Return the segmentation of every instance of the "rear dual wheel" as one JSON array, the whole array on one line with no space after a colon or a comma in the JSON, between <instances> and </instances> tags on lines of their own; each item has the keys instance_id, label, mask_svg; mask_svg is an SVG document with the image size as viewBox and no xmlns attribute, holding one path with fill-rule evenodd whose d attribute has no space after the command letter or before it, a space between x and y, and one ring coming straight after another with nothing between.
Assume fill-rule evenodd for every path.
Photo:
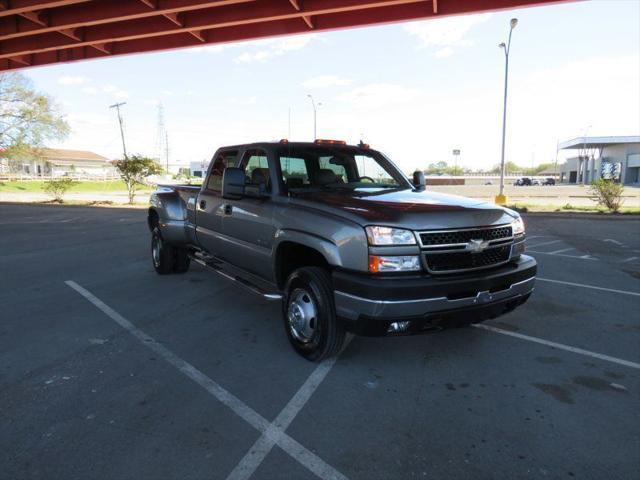
<instances>
[{"instance_id":1,"label":"rear dual wheel","mask_svg":"<svg viewBox=\"0 0 640 480\"><path fill-rule=\"evenodd\" d=\"M283 300L283 317L285 329L290 342L297 352L310 361L319 361L337 354L342 347L345 337L345 331L342 322L336 318L332 284L329 273L324 269L317 267L304 267L294 271L289 277L285 289L285 296Z\"/></svg>"},{"instance_id":2,"label":"rear dual wheel","mask_svg":"<svg viewBox=\"0 0 640 480\"><path fill-rule=\"evenodd\" d=\"M174 273L185 273L188 269L191 262L186 249L177 247L166 243L163 239L159 229L156 225L152 231L151 248L152 260L154 268L157 273L162 275Z\"/></svg>"}]
</instances>

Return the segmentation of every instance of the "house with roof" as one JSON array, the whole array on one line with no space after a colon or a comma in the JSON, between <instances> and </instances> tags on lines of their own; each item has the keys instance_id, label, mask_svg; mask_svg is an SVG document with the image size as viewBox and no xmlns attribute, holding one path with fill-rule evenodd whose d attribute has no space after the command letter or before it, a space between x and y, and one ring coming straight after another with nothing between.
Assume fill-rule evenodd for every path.
<instances>
[{"instance_id":1,"label":"house with roof","mask_svg":"<svg viewBox=\"0 0 640 480\"><path fill-rule=\"evenodd\" d=\"M36 177L59 177L63 176L107 178L117 177L117 172L109 159L93 152L89 151L61 149L46 149L40 150L39 156L25 156L14 159L5 159L2 169L6 174L10 172L25 176Z\"/></svg>"}]
</instances>

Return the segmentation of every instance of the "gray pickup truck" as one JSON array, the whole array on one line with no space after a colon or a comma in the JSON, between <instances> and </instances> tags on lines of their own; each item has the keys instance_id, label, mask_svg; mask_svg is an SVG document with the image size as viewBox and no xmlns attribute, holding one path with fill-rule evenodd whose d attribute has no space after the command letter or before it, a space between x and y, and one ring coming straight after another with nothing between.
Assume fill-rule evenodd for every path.
<instances>
[{"instance_id":1,"label":"gray pickup truck","mask_svg":"<svg viewBox=\"0 0 640 480\"><path fill-rule=\"evenodd\" d=\"M363 335L398 335L434 331L450 326L465 326L502 315L524 303L533 291L537 266L534 258L524 255L525 231L523 221L516 212L489 203L426 191L423 174L416 172L411 182L386 156L364 144L351 146L339 141L323 140L308 143L281 141L223 147L215 153L202 186L161 186L151 195L148 222L152 235L151 249L154 268L160 274L187 272L191 260L213 270L266 299L281 301L285 331L295 350L309 360L318 361L338 352L347 332Z\"/></svg>"}]
</instances>

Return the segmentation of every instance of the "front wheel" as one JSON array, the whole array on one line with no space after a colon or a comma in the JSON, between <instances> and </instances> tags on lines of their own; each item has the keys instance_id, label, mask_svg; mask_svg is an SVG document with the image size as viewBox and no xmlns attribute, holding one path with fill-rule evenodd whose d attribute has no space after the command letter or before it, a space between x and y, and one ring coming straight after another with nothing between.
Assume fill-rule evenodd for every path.
<instances>
[{"instance_id":1,"label":"front wheel","mask_svg":"<svg viewBox=\"0 0 640 480\"><path fill-rule=\"evenodd\" d=\"M285 289L285 296L283 300L283 317L285 329L290 342L297 352L310 361L320 361L339 352L344 341L345 331L342 322L336 318L331 279L329 273L324 269L316 267L304 267L296 270L289 276Z\"/></svg>"}]
</instances>

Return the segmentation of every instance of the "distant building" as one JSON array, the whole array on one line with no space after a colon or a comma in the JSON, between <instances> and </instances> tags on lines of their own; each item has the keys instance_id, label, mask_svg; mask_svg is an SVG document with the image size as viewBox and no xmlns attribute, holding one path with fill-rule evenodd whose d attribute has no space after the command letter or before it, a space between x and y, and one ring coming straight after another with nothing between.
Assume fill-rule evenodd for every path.
<instances>
[{"instance_id":1,"label":"distant building","mask_svg":"<svg viewBox=\"0 0 640 480\"><path fill-rule=\"evenodd\" d=\"M27 156L16 159L4 159L4 173L15 173L21 175L33 177L50 177L71 176L94 177L98 178L113 177L118 175L110 160L105 157L89 151L84 151L60 149L43 149L41 156L31 158Z\"/></svg>"},{"instance_id":2,"label":"distant building","mask_svg":"<svg viewBox=\"0 0 640 480\"><path fill-rule=\"evenodd\" d=\"M567 159L565 163L559 167L560 175L560 182L572 184L588 184L599 178L610 178L615 179L626 185L640 184L640 136L615 136L611 137L581 137L561 143L558 148L565 150L575 150L578 155Z\"/></svg>"},{"instance_id":3,"label":"distant building","mask_svg":"<svg viewBox=\"0 0 640 480\"><path fill-rule=\"evenodd\" d=\"M210 162L209 160L203 161L190 162L190 176L203 178L206 174Z\"/></svg>"}]
</instances>

